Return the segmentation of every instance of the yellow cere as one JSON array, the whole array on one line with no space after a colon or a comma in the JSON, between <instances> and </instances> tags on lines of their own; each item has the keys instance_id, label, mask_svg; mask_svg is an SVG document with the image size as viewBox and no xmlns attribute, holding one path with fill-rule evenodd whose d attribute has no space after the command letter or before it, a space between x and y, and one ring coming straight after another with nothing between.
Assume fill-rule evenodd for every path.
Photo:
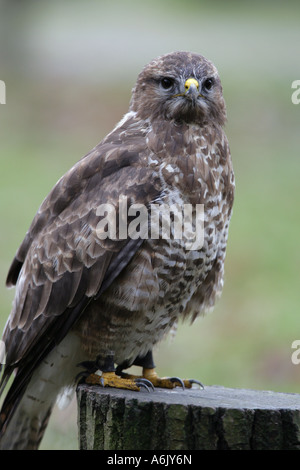
<instances>
[{"instance_id":1,"label":"yellow cere","mask_svg":"<svg viewBox=\"0 0 300 470\"><path fill-rule=\"evenodd\" d=\"M197 80L193 78L190 78L186 80L185 85L185 89L188 90L193 83L197 88L197 89L199 88L199 84Z\"/></svg>"}]
</instances>

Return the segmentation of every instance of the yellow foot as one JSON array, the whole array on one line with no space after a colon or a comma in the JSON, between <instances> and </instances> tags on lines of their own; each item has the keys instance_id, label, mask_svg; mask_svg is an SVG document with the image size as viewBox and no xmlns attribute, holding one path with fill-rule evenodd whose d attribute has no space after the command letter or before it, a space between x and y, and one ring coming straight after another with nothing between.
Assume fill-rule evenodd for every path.
<instances>
[{"instance_id":1,"label":"yellow foot","mask_svg":"<svg viewBox=\"0 0 300 470\"><path fill-rule=\"evenodd\" d=\"M87 384L97 385L101 385L103 387L111 387L115 388L126 389L136 391L140 391L142 387L146 388L149 392L151 387L153 389L152 383L145 379L140 377L125 378L117 376L114 372L103 372L102 375L94 374L90 374L85 380Z\"/></svg>"},{"instance_id":2,"label":"yellow foot","mask_svg":"<svg viewBox=\"0 0 300 470\"><path fill-rule=\"evenodd\" d=\"M192 379L181 379L177 377L164 377L160 378L157 374L154 368L151 369L143 368L143 376L141 377L124 373L121 374L124 379L130 379L132 380L141 378L146 379L152 383L154 387L167 388L172 389L178 386L185 388L192 388L192 384L196 384L200 386L200 388L205 388L200 381Z\"/></svg>"}]
</instances>

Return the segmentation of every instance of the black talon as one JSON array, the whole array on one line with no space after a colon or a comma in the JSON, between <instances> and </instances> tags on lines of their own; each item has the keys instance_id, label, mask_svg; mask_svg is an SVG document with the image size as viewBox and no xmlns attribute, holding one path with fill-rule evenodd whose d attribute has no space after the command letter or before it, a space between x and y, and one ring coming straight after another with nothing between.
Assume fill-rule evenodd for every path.
<instances>
[{"instance_id":1,"label":"black talon","mask_svg":"<svg viewBox=\"0 0 300 470\"><path fill-rule=\"evenodd\" d=\"M84 379L90 375L90 372L89 372L85 370L80 372L76 375L75 380L76 382L81 380Z\"/></svg>"},{"instance_id":2,"label":"black talon","mask_svg":"<svg viewBox=\"0 0 300 470\"><path fill-rule=\"evenodd\" d=\"M151 388L153 392L155 390L153 385L148 379L142 378L138 378L133 381L139 386L142 386L146 388L149 393L151 392L150 388Z\"/></svg>"},{"instance_id":3,"label":"black talon","mask_svg":"<svg viewBox=\"0 0 300 470\"><path fill-rule=\"evenodd\" d=\"M184 391L185 387L184 382L178 377L172 377L168 379L173 383L178 383L182 388Z\"/></svg>"},{"instance_id":4,"label":"black talon","mask_svg":"<svg viewBox=\"0 0 300 470\"><path fill-rule=\"evenodd\" d=\"M101 376L99 382L100 386L104 388L105 387L104 382L103 376L102 378Z\"/></svg>"},{"instance_id":5,"label":"black talon","mask_svg":"<svg viewBox=\"0 0 300 470\"><path fill-rule=\"evenodd\" d=\"M150 393L150 389L146 384L142 382L137 381L135 382L137 386L142 387L143 387L148 391L146 392Z\"/></svg>"},{"instance_id":6,"label":"black talon","mask_svg":"<svg viewBox=\"0 0 300 470\"><path fill-rule=\"evenodd\" d=\"M140 387L144 387L150 394L150 389L145 383L137 381L135 381L136 385Z\"/></svg>"},{"instance_id":7,"label":"black talon","mask_svg":"<svg viewBox=\"0 0 300 470\"><path fill-rule=\"evenodd\" d=\"M151 391L155 391L155 388L151 381L150 381L147 379L143 379L144 382L146 382L147 386L148 386L153 390Z\"/></svg>"},{"instance_id":8,"label":"black talon","mask_svg":"<svg viewBox=\"0 0 300 470\"><path fill-rule=\"evenodd\" d=\"M204 389L204 385L199 381L194 379L189 379L190 384L194 384L194 383L198 385L200 385L198 386L202 389Z\"/></svg>"},{"instance_id":9,"label":"black talon","mask_svg":"<svg viewBox=\"0 0 300 470\"><path fill-rule=\"evenodd\" d=\"M76 375L75 380L78 381L83 379L96 372L97 371L97 367L94 361L84 361L78 364L75 366L84 368L84 370L80 372Z\"/></svg>"}]
</instances>

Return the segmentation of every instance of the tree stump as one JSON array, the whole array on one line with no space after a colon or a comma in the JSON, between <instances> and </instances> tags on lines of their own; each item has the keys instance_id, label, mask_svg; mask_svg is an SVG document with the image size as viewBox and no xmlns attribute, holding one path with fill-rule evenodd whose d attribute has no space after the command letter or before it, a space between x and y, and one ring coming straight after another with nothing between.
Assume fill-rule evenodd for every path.
<instances>
[{"instance_id":1,"label":"tree stump","mask_svg":"<svg viewBox=\"0 0 300 470\"><path fill-rule=\"evenodd\" d=\"M77 389L79 438L80 449L93 450L226 450L261 450L300 449L300 395L261 391L225 388L220 386L207 386L204 390L196 389L157 389L149 394L147 391L135 392L80 384Z\"/></svg>"}]
</instances>

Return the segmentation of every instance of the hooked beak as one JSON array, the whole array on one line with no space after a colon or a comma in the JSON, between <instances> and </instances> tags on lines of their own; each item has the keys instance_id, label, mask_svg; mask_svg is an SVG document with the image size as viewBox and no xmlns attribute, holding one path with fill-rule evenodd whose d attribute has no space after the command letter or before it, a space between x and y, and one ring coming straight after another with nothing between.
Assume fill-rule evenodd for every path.
<instances>
[{"instance_id":1,"label":"hooked beak","mask_svg":"<svg viewBox=\"0 0 300 470\"><path fill-rule=\"evenodd\" d=\"M199 92L199 84L197 80L193 78L190 78L186 80L185 85L186 93L185 91L184 96L191 100L194 104L195 103L198 97L201 96L202 96Z\"/></svg>"},{"instance_id":2,"label":"hooked beak","mask_svg":"<svg viewBox=\"0 0 300 470\"><path fill-rule=\"evenodd\" d=\"M186 80L185 85L185 91L186 92L173 95L172 98L181 97L185 97L191 101L193 105L195 105L197 101L198 97L205 98L199 91L199 82L194 78L190 78Z\"/></svg>"}]
</instances>

